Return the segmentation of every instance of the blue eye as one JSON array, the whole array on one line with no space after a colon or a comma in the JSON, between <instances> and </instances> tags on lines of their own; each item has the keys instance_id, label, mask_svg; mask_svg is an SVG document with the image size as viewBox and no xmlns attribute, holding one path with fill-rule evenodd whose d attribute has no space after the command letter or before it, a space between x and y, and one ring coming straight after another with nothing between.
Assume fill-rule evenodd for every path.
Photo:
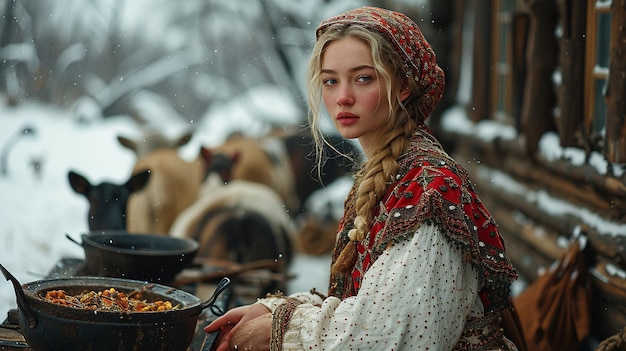
<instances>
[{"instance_id":1,"label":"blue eye","mask_svg":"<svg viewBox=\"0 0 626 351\"><path fill-rule=\"evenodd\" d=\"M322 81L323 85L333 85L337 83L338 82L334 79L325 79L323 80Z\"/></svg>"}]
</instances>

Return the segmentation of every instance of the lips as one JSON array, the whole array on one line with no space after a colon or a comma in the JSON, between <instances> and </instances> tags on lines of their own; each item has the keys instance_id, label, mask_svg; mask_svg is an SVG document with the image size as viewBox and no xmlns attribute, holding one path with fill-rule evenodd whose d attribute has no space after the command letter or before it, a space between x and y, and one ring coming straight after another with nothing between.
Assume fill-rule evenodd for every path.
<instances>
[{"instance_id":1,"label":"lips","mask_svg":"<svg viewBox=\"0 0 626 351\"><path fill-rule=\"evenodd\" d=\"M337 116L337 120L340 124L345 125L349 125L353 124L357 122L359 118L358 116L350 113L344 112L339 112Z\"/></svg>"}]
</instances>

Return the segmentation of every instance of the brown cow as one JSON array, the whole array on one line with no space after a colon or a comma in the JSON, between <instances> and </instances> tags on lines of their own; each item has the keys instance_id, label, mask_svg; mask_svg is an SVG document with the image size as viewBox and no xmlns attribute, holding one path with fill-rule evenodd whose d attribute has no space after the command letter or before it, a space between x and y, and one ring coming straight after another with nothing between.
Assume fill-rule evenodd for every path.
<instances>
[{"instance_id":1,"label":"brown cow","mask_svg":"<svg viewBox=\"0 0 626 351\"><path fill-rule=\"evenodd\" d=\"M261 138L253 138L237 134L230 137L221 145L211 149L211 152L218 154L221 153L233 156L237 155L238 159L236 163L233 167L230 175L232 179L244 180L266 185L274 190L284 202L288 209L291 209L295 203L294 194L295 182L287 154L283 143L273 137Z\"/></svg>"},{"instance_id":2,"label":"brown cow","mask_svg":"<svg viewBox=\"0 0 626 351\"><path fill-rule=\"evenodd\" d=\"M134 166L133 173L149 168L151 174L147 185L143 189L132 194L128 199L127 216L127 230L132 233L159 234L168 234L171 226L178 214L191 205L196 200L203 179L206 166L202 156L190 162L181 158L176 149L162 148L151 152L139 158Z\"/></svg>"}]
</instances>

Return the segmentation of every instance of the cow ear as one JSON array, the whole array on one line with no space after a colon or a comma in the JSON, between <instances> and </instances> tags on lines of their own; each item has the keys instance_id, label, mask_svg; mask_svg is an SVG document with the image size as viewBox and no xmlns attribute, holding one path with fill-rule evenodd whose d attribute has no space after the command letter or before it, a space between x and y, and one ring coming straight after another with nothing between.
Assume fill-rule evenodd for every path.
<instances>
[{"instance_id":1,"label":"cow ear","mask_svg":"<svg viewBox=\"0 0 626 351\"><path fill-rule=\"evenodd\" d=\"M193 133L193 131L190 131L188 132L177 139L176 140L174 144L175 146L179 147L185 145L191 140Z\"/></svg>"},{"instance_id":2,"label":"cow ear","mask_svg":"<svg viewBox=\"0 0 626 351\"><path fill-rule=\"evenodd\" d=\"M240 158L241 154L242 153L238 150L236 151L230 155L231 161L233 165L237 163Z\"/></svg>"},{"instance_id":3,"label":"cow ear","mask_svg":"<svg viewBox=\"0 0 626 351\"><path fill-rule=\"evenodd\" d=\"M129 191L131 193L140 190L145 187L150 177L151 171L150 169L144 169L132 175L130 179L126 182L125 186Z\"/></svg>"},{"instance_id":4,"label":"cow ear","mask_svg":"<svg viewBox=\"0 0 626 351\"><path fill-rule=\"evenodd\" d=\"M119 135L117 138L118 142L124 147L133 151L136 151L136 145L134 141L126 137Z\"/></svg>"},{"instance_id":5,"label":"cow ear","mask_svg":"<svg viewBox=\"0 0 626 351\"><path fill-rule=\"evenodd\" d=\"M91 185L89 181L83 176L76 172L70 170L68 173L68 180L70 185L75 192L87 196L91 189Z\"/></svg>"},{"instance_id":6,"label":"cow ear","mask_svg":"<svg viewBox=\"0 0 626 351\"><path fill-rule=\"evenodd\" d=\"M200 149L199 155L200 153L200 155L207 165L211 163L213 160L213 151L207 147L201 146Z\"/></svg>"}]
</instances>

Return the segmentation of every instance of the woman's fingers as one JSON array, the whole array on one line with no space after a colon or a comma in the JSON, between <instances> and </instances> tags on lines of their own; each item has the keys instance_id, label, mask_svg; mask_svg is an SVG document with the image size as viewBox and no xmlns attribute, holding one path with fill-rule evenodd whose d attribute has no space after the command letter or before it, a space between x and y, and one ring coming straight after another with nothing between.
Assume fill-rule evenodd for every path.
<instances>
[{"instance_id":1,"label":"woman's fingers","mask_svg":"<svg viewBox=\"0 0 626 351\"><path fill-rule=\"evenodd\" d=\"M240 306L232 309L222 316L216 319L204 328L204 332L212 332L220 330L229 325L235 326L245 315L247 310L248 310L248 306Z\"/></svg>"},{"instance_id":2,"label":"woman's fingers","mask_svg":"<svg viewBox=\"0 0 626 351\"><path fill-rule=\"evenodd\" d=\"M251 336L243 337L249 341L254 340L252 344L260 343L269 345L269 336L271 332L271 314L268 308L260 304L254 304L231 309L222 316L216 319L204 328L205 332L210 333L219 331L219 335L214 343L214 347L215 351L226 351L231 349L232 340L234 336L241 337L238 332L243 326L245 330L250 329L250 326L256 326L259 322L254 320L260 316L264 316L266 321L269 321L269 325L265 325L261 328L264 331L259 334L264 336L259 339L259 335L253 335L252 330L249 330ZM248 325L250 321L255 321Z\"/></svg>"},{"instance_id":3,"label":"woman's fingers","mask_svg":"<svg viewBox=\"0 0 626 351\"><path fill-rule=\"evenodd\" d=\"M233 323L230 319L225 316L224 316L215 320L208 325L204 327L204 331L208 333L209 333L221 330L229 325L233 325L236 323Z\"/></svg>"},{"instance_id":4,"label":"woman's fingers","mask_svg":"<svg viewBox=\"0 0 626 351\"><path fill-rule=\"evenodd\" d=\"M255 318L266 313L271 312L266 307L260 304L253 304L249 305L237 307L230 310L225 314L212 322L204 328L205 332L211 332L219 330L229 325L230 324L234 326L241 322L245 322Z\"/></svg>"}]
</instances>

